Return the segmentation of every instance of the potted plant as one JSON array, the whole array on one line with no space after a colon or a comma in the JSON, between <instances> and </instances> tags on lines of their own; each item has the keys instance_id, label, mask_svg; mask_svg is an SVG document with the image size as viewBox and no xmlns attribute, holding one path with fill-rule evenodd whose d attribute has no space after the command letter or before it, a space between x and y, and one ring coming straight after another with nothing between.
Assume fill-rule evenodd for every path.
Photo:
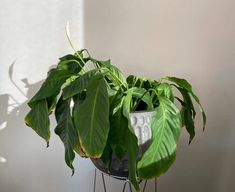
<instances>
[{"instance_id":1,"label":"potted plant","mask_svg":"<svg viewBox=\"0 0 235 192\"><path fill-rule=\"evenodd\" d=\"M128 165L128 176L136 191L140 191L138 180L143 179L148 179L159 176L167 171L174 161L176 156L176 149L182 127L185 127L189 134L189 143L194 138L195 132L194 120L196 114L192 99L197 103L202 113L203 121L203 129L205 128L206 118L205 114L198 98L193 91L191 86L186 80L175 77L166 77L159 80L153 80L130 75L126 78L117 67L113 66L110 60L102 61L93 58L85 48L72 54L66 55L60 58L57 66L49 71L46 79L39 90L28 103L31 109L25 118L25 123L35 131L38 135L44 139L49 147L50 133L50 124L49 115L54 113L57 123L55 132L61 139L65 148L65 161L74 173L73 161L76 153L83 157L91 158L93 161L97 159L109 168L114 156L118 159L127 159ZM132 112L143 112L147 111L151 113L151 122L149 122L151 129L151 136L148 141L147 147L143 150L138 144L138 138L132 126L131 116ZM180 93L182 97L174 95L176 90ZM175 104L177 102L182 106L178 109Z\"/></svg>"}]
</instances>

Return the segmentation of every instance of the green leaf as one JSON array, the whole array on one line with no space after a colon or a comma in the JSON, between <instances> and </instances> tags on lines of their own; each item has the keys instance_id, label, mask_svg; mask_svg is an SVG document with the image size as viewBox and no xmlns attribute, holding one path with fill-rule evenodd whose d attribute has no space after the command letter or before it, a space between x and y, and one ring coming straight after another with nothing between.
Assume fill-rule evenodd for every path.
<instances>
[{"instance_id":1,"label":"green leaf","mask_svg":"<svg viewBox=\"0 0 235 192\"><path fill-rule=\"evenodd\" d=\"M73 150L78 139L77 131L73 123L70 111L70 99L66 100L63 100L62 97L61 97L57 104L57 106L55 112L55 116L57 121L57 125L55 129L55 133L59 136L63 143L65 148L65 160L67 164L72 170L72 175L74 172L74 168L72 164L74 160L75 156L75 154Z\"/></svg>"},{"instance_id":2,"label":"green leaf","mask_svg":"<svg viewBox=\"0 0 235 192\"><path fill-rule=\"evenodd\" d=\"M25 121L26 125L30 127L40 136L47 142L47 146L49 146L50 132L50 123L48 115L48 110L47 101L44 99L36 103L34 106L27 115L26 114Z\"/></svg>"},{"instance_id":3,"label":"green leaf","mask_svg":"<svg viewBox=\"0 0 235 192\"><path fill-rule=\"evenodd\" d=\"M57 102L57 95L50 97L46 99L48 107L48 114L51 114L54 110L56 106Z\"/></svg>"},{"instance_id":4,"label":"green leaf","mask_svg":"<svg viewBox=\"0 0 235 192\"><path fill-rule=\"evenodd\" d=\"M146 78L140 78L136 76L132 75L129 75L127 78L128 87L130 88L134 87L145 88L147 90L151 88L153 88L157 87L159 83L157 81Z\"/></svg>"},{"instance_id":5,"label":"green leaf","mask_svg":"<svg viewBox=\"0 0 235 192\"><path fill-rule=\"evenodd\" d=\"M71 72L64 70L53 69L49 72L48 76L37 93L35 95L29 102L28 104L31 108L37 101L41 100L57 95L60 93L61 86L65 83L66 79L73 75Z\"/></svg>"},{"instance_id":6,"label":"green leaf","mask_svg":"<svg viewBox=\"0 0 235 192\"><path fill-rule=\"evenodd\" d=\"M182 88L188 91L192 96L197 103L198 103L200 111L201 111L203 119L203 130L205 129L206 121L206 116L203 108L201 104L198 96L193 92L192 87L185 79L181 79L176 77L166 77L166 79L175 83Z\"/></svg>"},{"instance_id":7,"label":"green leaf","mask_svg":"<svg viewBox=\"0 0 235 192\"><path fill-rule=\"evenodd\" d=\"M110 111L110 116L112 116L120 107L121 102L122 104L122 100L125 95L121 89L113 92L111 91L109 91L110 89L108 91L109 95L109 99Z\"/></svg>"},{"instance_id":8,"label":"green leaf","mask_svg":"<svg viewBox=\"0 0 235 192\"><path fill-rule=\"evenodd\" d=\"M184 100L181 104L182 104L181 116L182 116L183 125L185 125L185 127L190 136L189 142L190 144L195 135L195 129L194 120L196 113L194 108L193 103L188 92L186 90L179 87L177 87L178 89L181 93L183 97L183 101Z\"/></svg>"},{"instance_id":9,"label":"green leaf","mask_svg":"<svg viewBox=\"0 0 235 192\"><path fill-rule=\"evenodd\" d=\"M169 99L173 102L174 100L174 96L173 92L172 87L170 84L166 83L162 83L157 86L157 90L158 94L162 96L163 97L165 97Z\"/></svg>"},{"instance_id":10,"label":"green leaf","mask_svg":"<svg viewBox=\"0 0 235 192\"><path fill-rule=\"evenodd\" d=\"M125 129L125 142L127 150L128 157L129 163L129 178L134 187L137 192L140 192L140 188L138 183L137 181L136 166L138 151L138 140L131 125L130 118L129 118L132 95L132 93L133 92L129 91L124 99L123 104L123 114L126 119L128 125L128 129Z\"/></svg>"},{"instance_id":11,"label":"green leaf","mask_svg":"<svg viewBox=\"0 0 235 192\"><path fill-rule=\"evenodd\" d=\"M111 164L110 164L112 160L112 147L111 149L110 145L106 144L108 145L106 145L101 157L100 158L107 168L109 168Z\"/></svg>"},{"instance_id":12,"label":"green leaf","mask_svg":"<svg viewBox=\"0 0 235 192\"><path fill-rule=\"evenodd\" d=\"M114 152L119 159L122 159L126 151L125 149L126 147L126 143L124 138L126 137L126 130L128 130L128 123L126 119L123 115L123 107L122 109L123 101L123 96L118 102L117 106L115 106L115 110L113 115L112 113L110 116L110 128L108 142L111 146Z\"/></svg>"},{"instance_id":13,"label":"green leaf","mask_svg":"<svg viewBox=\"0 0 235 192\"><path fill-rule=\"evenodd\" d=\"M134 87L130 89L129 90L133 92L133 97L137 97L138 98L146 103L148 107L147 109L153 109L153 107L152 98L147 90L143 88Z\"/></svg>"},{"instance_id":14,"label":"green leaf","mask_svg":"<svg viewBox=\"0 0 235 192\"><path fill-rule=\"evenodd\" d=\"M103 67L101 66L106 66L104 67L112 65L111 62L110 58L109 60L100 61L100 60L91 59L100 66Z\"/></svg>"},{"instance_id":15,"label":"green leaf","mask_svg":"<svg viewBox=\"0 0 235 192\"><path fill-rule=\"evenodd\" d=\"M101 68L100 68L101 70L105 75L107 77L113 82L120 87L122 86L126 88L127 88L127 84L126 79L125 77L119 69L113 65L111 65L110 60L106 61L98 61L98 65L99 64Z\"/></svg>"},{"instance_id":16,"label":"green leaf","mask_svg":"<svg viewBox=\"0 0 235 192\"><path fill-rule=\"evenodd\" d=\"M139 78L133 75L129 75L126 80L128 84L129 89L130 88L135 87L139 87L137 86L136 85L136 84L139 79Z\"/></svg>"},{"instance_id":17,"label":"green leaf","mask_svg":"<svg viewBox=\"0 0 235 192\"><path fill-rule=\"evenodd\" d=\"M74 113L74 122L79 134L80 140L81 145L87 155L92 158L100 158L105 147L108 136L109 130L109 102L107 90L105 82L102 75L98 74L94 78L90 80L87 89L87 95L83 103L79 105L75 106Z\"/></svg>"},{"instance_id":18,"label":"green leaf","mask_svg":"<svg viewBox=\"0 0 235 192\"><path fill-rule=\"evenodd\" d=\"M78 94L73 96L74 106L72 112L73 115L74 113L74 109L77 107L85 100L86 96L86 92L84 91L80 92L82 93L78 93ZM79 138L79 134L78 137L78 138L74 147L74 151L82 157L87 157L87 156L81 146ZM74 116L72 116L73 121L74 123Z\"/></svg>"},{"instance_id":19,"label":"green leaf","mask_svg":"<svg viewBox=\"0 0 235 192\"><path fill-rule=\"evenodd\" d=\"M179 111L169 99L163 97L159 97L160 104L157 108L152 117L151 130L152 128L152 141L148 149L143 155L141 159L138 163L138 174L140 178L145 179L149 179L154 177L159 176L168 170L171 165L175 160L177 143L179 138L181 127L181 117Z\"/></svg>"},{"instance_id":20,"label":"green leaf","mask_svg":"<svg viewBox=\"0 0 235 192\"><path fill-rule=\"evenodd\" d=\"M81 59L74 55L70 54L67 55L62 57L61 57L57 67L58 67L58 69L66 70L71 72L74 73L79 73L84 66L84 64L81 60Z\"/></svg>"},{"instance_id":21,"label":"green leaf","mask_svg":"<svg viewBox=\"0 0 235 192\"><path fill-rule=\"evenodd\" d=\"M93 69L93 70L87 72L81 76L79 77L75 80L69 85L63 89L63 98L66 99L71 97L81 92L85 89L87 88L89 81L97 72L97 69Z\"/></svg>"}]
</instances>

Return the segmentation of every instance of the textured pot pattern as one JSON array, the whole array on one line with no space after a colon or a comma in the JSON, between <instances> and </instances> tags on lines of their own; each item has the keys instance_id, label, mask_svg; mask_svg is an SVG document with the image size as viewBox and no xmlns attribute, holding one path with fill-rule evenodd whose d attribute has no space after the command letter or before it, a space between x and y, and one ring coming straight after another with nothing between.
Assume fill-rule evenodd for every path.
<instances>
[{"instance_id":1,"label":"textured pot pattern","mask_svg":"<svg viewBox=\"0 0 235 192\"><path fill-rule=\"evenodd\" d=\"M131 125L132 126L136 136L137 136L138 140L138 144L139 146L143 145L148 142L151 138L152 137L151 126L151 122L153 111L148 111L144 112L136 112L130 113L130 117Z\"/></svg>"}]
</instances>

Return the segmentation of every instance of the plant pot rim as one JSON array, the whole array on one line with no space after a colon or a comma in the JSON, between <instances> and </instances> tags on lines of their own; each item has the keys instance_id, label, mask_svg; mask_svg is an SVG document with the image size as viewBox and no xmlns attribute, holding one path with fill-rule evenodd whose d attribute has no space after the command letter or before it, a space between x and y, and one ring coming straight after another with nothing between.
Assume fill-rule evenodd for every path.
<instances>
[{"instance_id":1,"label":"plant pot rim","mask_svg":"<svg viewBox=\"0 0 235 192\"><path fill-rule=\"evenodd\" d=\"M135 111L131 111L130 114L134 114L145 113L150 113L155 111L155 109L151 109L149 110L145 110Z\"/></svg>"}]
</instances>

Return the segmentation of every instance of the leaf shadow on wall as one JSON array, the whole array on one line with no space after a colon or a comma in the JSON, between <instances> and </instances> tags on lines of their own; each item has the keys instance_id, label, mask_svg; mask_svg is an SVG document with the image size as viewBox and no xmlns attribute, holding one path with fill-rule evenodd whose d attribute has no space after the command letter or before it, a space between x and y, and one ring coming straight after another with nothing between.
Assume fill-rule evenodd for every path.
<instances>
[{"instance_id":1,"label":"leaf shadow on wall","mask_svg":"<svg viewBox=\"0 0 235 192\"><path fill-rule=\"evenodd\" d=\"M28 160L31 158L26 158L30 155L28 150L33 150L33 147L30 135L31 130L26 128L24 124L24 118L25 114L29 111L27 104L28 100L22 103L17 100L14 95L6 93L0 95L0 135L0 184L1 188L0 191L6 192L10 192L14 191L23 192L27 191L33 188L33 184L29 184L29 186L24 186L25 183L30 183L31 176L33 175L35 170L31 169L30 167L33 163ZM20 94L27 98L31 98L39 88L42 83L42 81L30 84L27 79L23 79L19 82L13 80L13 67L15 63L14 61L9 68L9 79L16 89L18 94ZM23 82L28 92L24 93L17 84ZM31 147L27 150L26 146ZM29 179L29 182L25 181Z\"/></svg>"}]
</instances>

